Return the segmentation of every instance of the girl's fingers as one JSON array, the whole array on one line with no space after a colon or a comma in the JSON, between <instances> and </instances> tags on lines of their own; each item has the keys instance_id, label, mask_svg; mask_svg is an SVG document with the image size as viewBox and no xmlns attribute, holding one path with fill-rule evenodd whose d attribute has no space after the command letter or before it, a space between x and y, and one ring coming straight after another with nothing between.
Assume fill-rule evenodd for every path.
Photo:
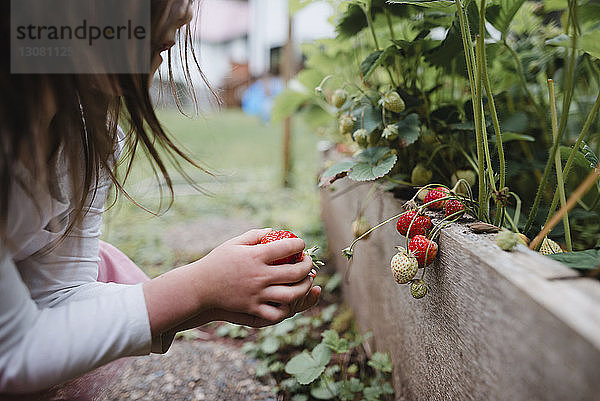
<instances>
[{"instance_id":1,"label":"girl's fingers","mask_svg":"<svg viewBox=\"0 0 600 401\"><path fill-rule=\"evenodd\" d=\"M271 321L267 320L251 314L219 310L219 320L222 320L237 324L243 325L256 328L263 327L273 324Z\"/></svg>"},{"instance_id":2,"label":"girl's fingers","mask_svg":"<svg viewBox=\"0 0 600 401\"><path fill-rule=\"evenodd\" d=\"M270 284L282 284L297 283L307 278L312 268L312 260L309 256L305 255L302 261L292 265L288 264L283 265L269 266L269 270L268 272Z\"/></svg>"},{"instance_id":3,"label":"girl's fingers","mask_svg":"<svg viewBox=\"0 0 600 401\"><path fill-rule=\"evenodd\" d=\"M300 282L290 286L288 285L273 285L266 288L263 292L263 300L273 302L280 304L291 304L301 299L306 296L312 285L313 279L309 277L305 277L305 279Z\"/></svg>"},{"instance_id":4,"label":"girl's fingers","mask_svg":"<svg viewBox=\"0 0 600 401\"><path fill-rule=\"evenodd\" d=\"M268 232L272 231L272 228L265 228L261 229L256 229L250 230L232 239L231 241L236 244L243 245L254 245L259 244L261 238L265 236Z\"/></svg>"},{"instance_id":5,"label":"girl's fingers","mask_svg":"<svg viewBox=\"0 0 600 401\"><path fill-rule=\"evenodd\" d=\"M291 316L290 312L290 306L286 304L276 306L272 304L265 304L267 303L259 305L257 312L257 317L261 320L265 320L270 322L270 324L274 324L279 322Z\"/></svg>"},{"instance_id":6,"label":"girl's fingers","mask_svg":"<svg viewBox=\"0 0 600 401\"><path fill-rule=\"evenodd\" d=\"M295 313L304 311L315 305L318 301L321 294L321 287L315 286L310 289L308 293L296 306Z\"/></svg>"},{"instance_id":7,"label":"girl's fingers","mask_svg":"<svg viewBox=\"0 0 600 401\"><path fill-rule=\"evenodd\" d=\"M257 250L261 252L260 258L264 263L269 264L275 261L298 253L302 253L305 247L305 244L303 240L299 238L287 238L285 239L279 240L265 244L261 244L257 245Z\"/></svg>"}]
</instances>

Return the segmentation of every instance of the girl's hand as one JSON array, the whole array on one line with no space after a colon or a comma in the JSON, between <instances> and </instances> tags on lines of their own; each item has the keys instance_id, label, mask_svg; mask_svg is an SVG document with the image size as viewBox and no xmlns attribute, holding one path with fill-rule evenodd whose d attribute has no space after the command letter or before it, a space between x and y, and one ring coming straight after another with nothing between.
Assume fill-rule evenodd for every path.
<instances>
[{"instance_id":1,"label":"girl's hand","mask_svg":"<svg viewBox=\"0 0 600 401\"><path fill-rule=\"evenodd\" d=\"M312 267L312 260L306 254L301 262L291 265L272 265L273 261L301 252L305 245L303 240L294 238L281 240L266 244L259 244L260 240L270 229L252 230L228 241L216 248L204 258L198 261L196 268L206 280L198 281L198 296L208 308L223 311L223 320L235 320L231 313L251 316L257 318L255 325L263 325L280 321L314 304L320 293L320 289L311 292L312 280L308 275Z\"/></svg>"},{"instance_id":2,"label":"girl's hand","mask_svg":"<svg viewBox=\"0 0 600 401\"><path fill-rule=\"evenodd\" d=\"M276 323L316 304L321 291L320 287L312 287L313 280L308 275L312 267L312 259L305 254L302 261L295 264L271 265L274 261L302 251L304 247L304 241L297 238L279 240L266 244L259 244L260 239L271 229L249 231L226 242L216 248L205 257L188 265L170 271L144 284L143 288L153 336L174 328L180 329L194 327L215 320L223 320L258 327Z\"/></svg>"}]
</instances>

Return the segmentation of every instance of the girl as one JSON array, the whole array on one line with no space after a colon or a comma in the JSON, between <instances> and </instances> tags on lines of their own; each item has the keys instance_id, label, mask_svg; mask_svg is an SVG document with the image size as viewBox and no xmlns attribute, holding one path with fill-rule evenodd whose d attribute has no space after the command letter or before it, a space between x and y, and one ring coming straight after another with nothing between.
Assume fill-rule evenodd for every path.
<instances>
[{"instance_id":1,"label":"girl","mask_svg":"<svg viewBox=\"0 0 600 401\"><path fill-rule=\"evenodd\" d=\"M42 400L61 393L65 399L82 387L94 389L93 379L100 377L99 367L123 357L166 351L176 332L217 320L221 320L258 327L276 323L316 304L321 290L312 285L310 256L293 265L272 266L273 261L304 250L304 242L299 239L287 239L263 245L258 242L270 229L252 230L222 244L204 258L150 280L128 259L116 249L99 241L101 218L108 190L112 184L123 190L114 172L121 146L131 163L137 149L144 151L170 187L171 181L160 154L183 159L195 165L171 140L161 126L153 110L149 95L149 80L162 61L160 53L170 48L180 27L189 26L193 0L151 0L152 48L152 74L11 75L9 61L1 60L0 142L0 394L40 392L52 387L52 391L39 394ZM2 2L2 44L10 43L8 2ZM131 128L127 134L121 132L116 123L124 118ZM78 381L60 385L78 376Z\"/></svg>"}]
</instances>

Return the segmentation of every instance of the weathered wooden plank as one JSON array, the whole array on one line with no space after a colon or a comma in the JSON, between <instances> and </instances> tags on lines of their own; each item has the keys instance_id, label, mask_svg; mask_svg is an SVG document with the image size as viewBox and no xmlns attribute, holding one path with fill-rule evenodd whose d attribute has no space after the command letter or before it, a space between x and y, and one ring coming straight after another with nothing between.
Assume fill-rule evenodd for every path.
<instances>
[{"instance_id":1,"label":"weathered wooden plank","mask_svg":"<svg viewBox=\"0 0 600 401\"><path fill-rule=\"evenodd\" d=\"M440 237L438 259L427 270L425 278L429 286L429 294L419 301L411 298L408 285L400 286L394 282L389 269L389 261L395 252L394 245L404 245L392 222L357 245L348 282L344 286L346 300L354 309L358 323L363 331L373 330L376 349L391 352L395 367L394 380L399 400L598 400L600 389L597 370L600 366L600 282L588 279L578 279L575 272L556 262L521 247L515 252L504 252L495 245L491 235L472 234L462 225L452 225L444 229ZM330 246L338 269L343 272L348 262L338 252L352 241L351 223L358 203L363 200L370 186L363 185L340 196L334 196L348 185L341 181L336 191L322 190L322 211ZM372 223L399 212L400 203L387 194L371 202L365 213Z\"/></svg>"}]
</instances>

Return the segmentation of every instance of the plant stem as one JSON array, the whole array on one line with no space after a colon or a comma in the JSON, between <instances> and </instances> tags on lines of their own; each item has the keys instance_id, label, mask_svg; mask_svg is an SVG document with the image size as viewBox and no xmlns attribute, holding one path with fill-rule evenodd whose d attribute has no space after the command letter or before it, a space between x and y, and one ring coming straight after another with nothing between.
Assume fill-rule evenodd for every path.
<instances>
[{"instance_id":1,"label":"plant stem","mask_svg":"<svg viewBox=\"0 0 600 401\"><path fill-rule=\"evenodd\" d=\"M388 9L386 7L384 10L387 22L388 28L390 32L390 36L392 41L396 40L395 33L394 31L390 13ZM396 75L396 80L400 85L400 76L398 59L396 56L394 59L394 71Z\"/></svg>"},{"instance_id":2,"label":"plant stem","mask_svg":"<svg viewBox=\"0 0 600 401\"><path fill-rule=\"evenodd\" d=\"M556 142L558 138L558 123L555 98L554 83L550 78L548 81L550 107L551 109L551 116L553 139ZM561 206L566 205L566 199L564 185L560 152L557 152L555 156L555 167L557 178L557 190L560 196ZM572 251L572 246L568 213L565 213L563 217L563 223L565 234L565 240L568 251Z\"/></svg>"},{"instance_id":3,"label":"plant stem","mask_svg":"<svg viewBox=\"0 0 600 401\"><path fill-rule=\"evenodd\" d=\"M374 28L372 19L370 14L370 10L366 8L363 8L363 11L366 17L371 34L374 41L375 46L377 50L380 50L380 45L379 47L378 41Z\"/></svg>"},{"instance_id":4,"label":"plant stem","mask_svg":"<svg viewBox=\"0 0 600 401\"><path fill-rule=\"evenodd\" d=\"M507 213L506 216L505 216L512 228L513 232L519 232L518 228L513 219Z\"/></svg>"},{"instance_id":5,"label":"plant stem","mask_svg":"<svg viewBox=\"0 0 600 401\"><path fill-rule=\"evenodd\" d=\"M376 49L379 50L381 49L378 42L377 36L374 29L373 22L372 18L368 9L363 8L363 11L366 17L371 34L373 38ZM389 66L385 66L386 70L390 79L392 86L396 89L397 85L389 68Z\"/></svg>"},{"instance_id":6,"label":"plant stem","mask_svg":"<svg viewBox=\"0 0 600 401\"><path fill-rule=\"evenodd\" d=\"M480 51L481 55L479 61L481 64L482 79L486 92L491 116L495 134L499 163L499 188L502 189L506 186L506 165L503 144L502 136L495 104L494 97L487 69L487 61L484 38L485 16L484 12L480 11L480 25L481 47ZM496 203L496 217L494 225L502 225L503 208L502 203ZM485 9L485 0L482 0L480 10L486 10Z\"/></svg>"},{"instance_id":7,"label":"plant stem","mask_svg":"<svg viewBox=\"0 0 600 401\"><path fill-rule=\"evenodd\" d=\"M478 212L478 218L482 219L484 215L483 211L483 207L485 199L485 188L484 171L483 148L481 134L479 128L480 120L478 123L479 110L476 96L476 89L474 75L474 59L472 55L473 51L470 38L470 32L468 28L468 23L464 9L460 0L455 0L460 27L467 70L471 92L471 97L475 123L476 144L477 150L478 182L478 199L480 206Z\"/></svg>"},{"instance_id":8,"label":"plant stem","mask_svg":"<svg viewBox=\"0 0 600 401\"><path fill-rule=\"evenodd\" d=\"M564 89L564 94L562 107L562 111L559 128L558 129L559 138L561 140L568 121L569 111L574 89L574 81L575 65L577 54L578 28L579 30L577 15L577 0L569 0L569 19L572 23L571 49L568 67L565 71L565 81L566 85Z\"/></svg>"},{"instance_id":9,"label":"plant stem","mask_svg":"<svg viewBox=\"0 0 600 401\"><path fill-rule=\"evenodd\" d=\"M563 170L564 181L566 181L569 175L572 164L583 140L587 134L600 108L600 93L599 91L595 102L574 145L570 152L569 156ZM546 219L546 224L548 223L555 211L559 200L559 193L556 191Z\"/></svg>"},{"instance_id":10,"label":"plant stem","mask_svg":"<svg viewBox=\"0 0 600 401\"><path fill-rule=\"evenodd\" d=\"M515 212L513 219L512 220L516 222L517 226L520 219L521 208L522 202L519 196L515 193L511 191L511 192L508 193L510 194L514 197L516 201Z\"/></svg>"},{"instance_id":11,"label":"plant stem","mask_svg":"<svg viewBox=\"0 0 600 401\"><path fill-rule=\"evenodd\" d=\"M481 0L479 11L479 37L478 39L479 45L477 49L479 54L477 58L479 75L478 79L485 87L496 138L496 143L499 161L499 189L505 188L505 170L506 168L504 154L502 138L489 77L487 73L487 60L485 46L485 14L486 0ZM490 178L491 189L496 190L489 152L489 147L487 141L487 133L485 129L485 119L482 112L483 122L484 143ZM504 213L503 206L500 202L496 202L496 214L494 224L498 226L502 224ZM481 106L483 110L483 94L481 97Z\"/></svg>"},{"instance_id":12,"label":"plant stem","mask_svg":"<svg viewBox=\"0 0 600 401\"><path fill-rule=\"evenodd\" d=\"M389 10L386 7L384 10L387 22L388 27L390 32L391 38L393 40L395 40L395 35L393 27Z\"/></svg>"},{"instance_id":13,"label":"plant stem","mask_svg":"<svg viewBox=\"0 0 600 401\"><path fill-rule=\"evenodd\" d=\"M483 141L483 147L491 189L495 191L496 189L493 170L491 160L487 135L486 125L483 102L483 64L484 66L483 51L484 43L482 36L478 35L476 37L476 49L477 71L477 77L476 81L477 87L477 97L479 113L480 113L478 121L480 125L479 129L481 133Z\"/></svg>"},{"instance_id":14,"label":"plant stem","mask_svg":"<svg viewBox=\"0 0 600 401\"><path fill-rule=\"evenodd\" d=\"M536 217L543 192L548 180L549 174L553 163L566 126L567 119L569 114L570 100L573 88L573 75L576 52L577 36L577 25L575 22L573 30L573 35L571 43L571 57L569 63L569 72L565 72L567 81L563 103L563 108L560 123L558 130L557 140L553 142L549 157L546 163L541 180L538 187L537 192L524 229L526 235L531 228ZM576 14L573 10L573 1L576 8L576 0L569 0L571 18L568 19L576 22Z\"/></svg>"}]
</instances>

